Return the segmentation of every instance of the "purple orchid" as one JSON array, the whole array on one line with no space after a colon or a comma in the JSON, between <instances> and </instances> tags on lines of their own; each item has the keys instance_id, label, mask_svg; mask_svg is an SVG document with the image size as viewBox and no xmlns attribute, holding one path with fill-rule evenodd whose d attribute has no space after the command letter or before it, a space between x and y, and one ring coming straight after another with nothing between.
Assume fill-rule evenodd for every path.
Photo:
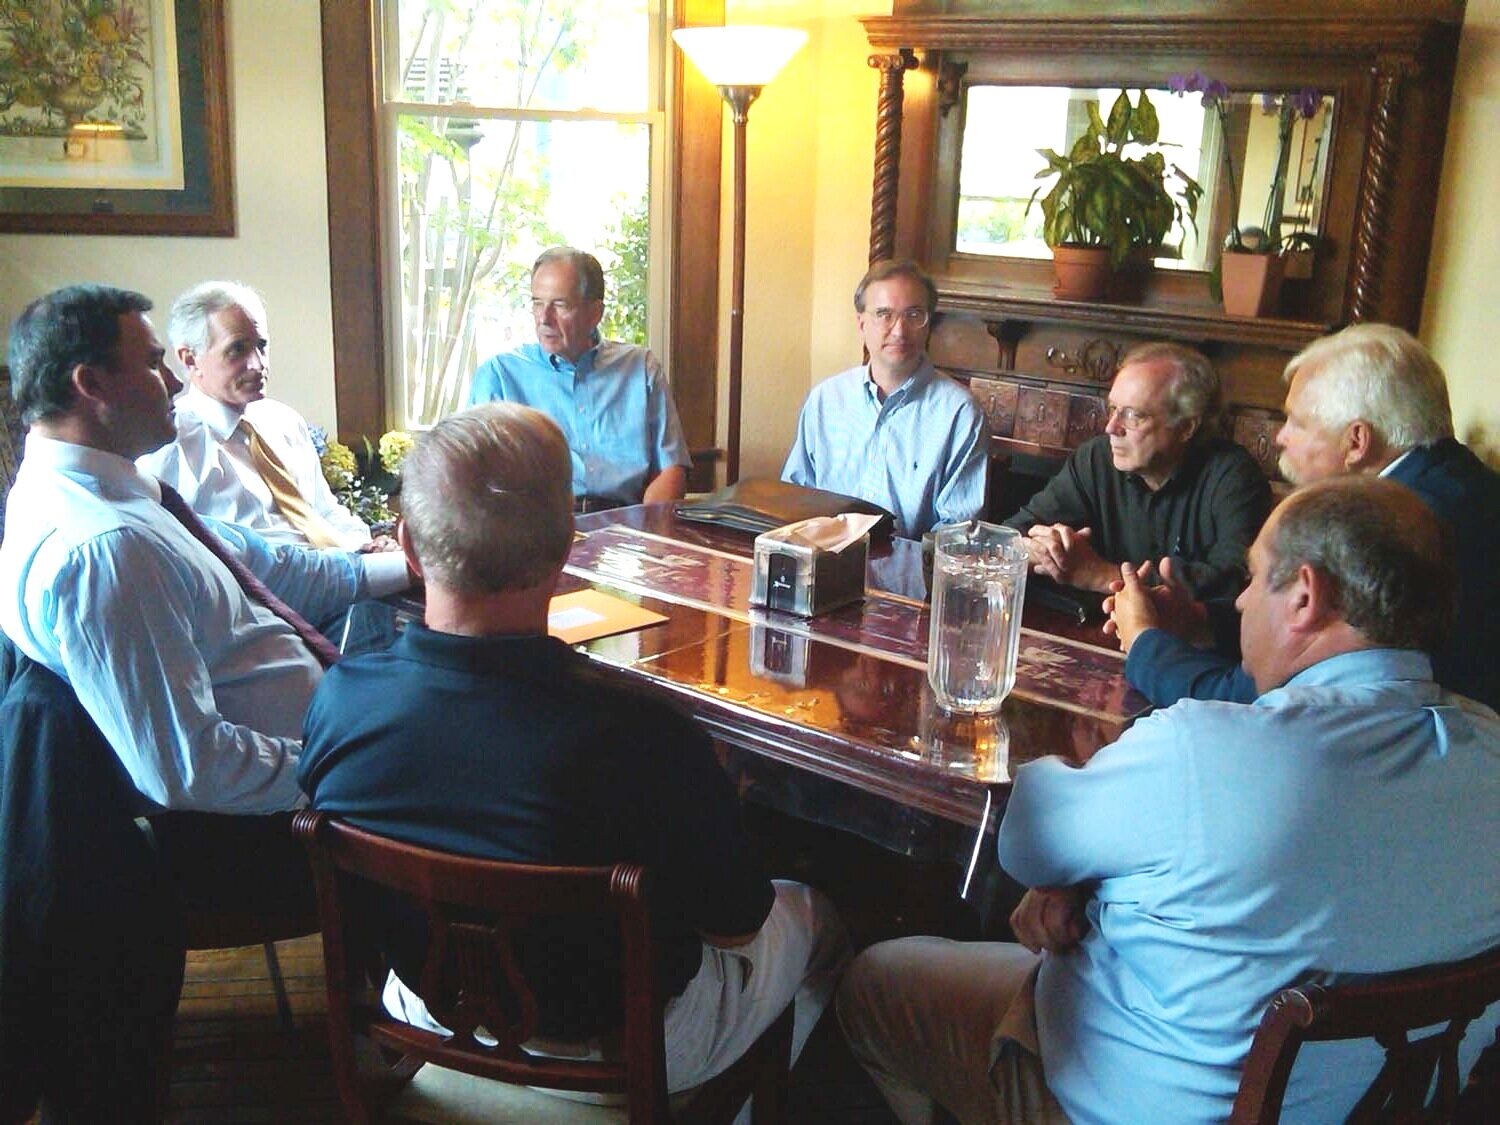
<instances>
[{"instance_id":1,"label":"purple orchid","mask_svg":"<svg viewBox=\"0 0 1500 1125\"><path fill-rule=\"evenodd\" d=\"M1217 113L1222 133L1227 136L1227 110L1230 94L1229 86L1221 80L1210 78L1197 69L1185 75L1170 75L1168 79L1169 90L1175 95L1195 92L1201 94L1201 103L1205 109L1212 109ZM1229 187L1231 200L1238 202L1239 194L1232 157L1226 145L1222 150ZM1244 248L1237 222L1231 223L1229 231L1230 246L1239 251Z\"/></svg>"},{"instance_id":2,"label":"purple orchid","mask_svg":"<svg viewBox=\"0 0 1500 1125\"><path fill-rule=\"evenodd\" d=\"M1305 87L1300 90L1282 95L1267 93L1261 95L1262 112L1269 114L1285 111L1288 117L1294 115L1305 120L1315 116L1322 104L1322 92L1314 88Z\"/></svg>"},{"instance_id":3,"label":"purple orchid","mask_svg":"<svg viewBox=\"0 0 1500 1125\"><path fill-rule=\"evenodd\" d=\"M1306 87L1289 96L1292 105L1302 119L1311 119L1320 109L1322 102L1322 95L1319 90Z\"/></svg>"},{"instance_id":4,"label":"purple orchid","mask_svg":"<svg viewBox=\"0 0 1500 1125\"><path fill-rule=\"evenodd\" d=\"M1323 94L1315 88L1305 87L1297 91L1283 94L1267 93L1260 94L1262 111L1280 115L1281 156L1267 209L1267 228L1275 241L1275 228L1279 225L1273 214L1274 202L1280 197L1277 188L1285 174L1286 148L1294 118L1311 119L1321 109ZM1180 96L1187 93L1199 93L1203 107L1213 109L1218 115L1221 128L1227 137L1227 114L1231 92L1226 82L1206 75L1199 69L1188 73L1169 75L1167 84L1171 93ZM1238 202L1239 197L1232 157L1226 146L1222 151L1231 199ZM1231 225L1229 233L1230 248L1237 250L1245 249L1237 222Z\"/></svg>"}]
</instances>

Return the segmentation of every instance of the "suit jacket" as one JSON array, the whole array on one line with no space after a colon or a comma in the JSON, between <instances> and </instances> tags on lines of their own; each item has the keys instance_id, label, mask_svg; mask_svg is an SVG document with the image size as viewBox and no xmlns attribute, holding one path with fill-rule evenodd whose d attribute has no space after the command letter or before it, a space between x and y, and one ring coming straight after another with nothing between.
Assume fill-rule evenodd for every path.
<instances>
[{"instance_id":1,"label":"suit jacket","mask_svg":"<svg viewBox=\"0 0 1500 1125\"><path fill-rule=\"evenodd\" d=\"M1455 438L1446 438L1432 445L1415 448L1387 475L1414 490L1451 529L1460 583L1457 620L1446 644L1434 656L1435 679L1444 686L1500 711L1500 656L1494 648L1500 641L1500 586L1500 476Z\"/></svg>"},{"instance_id":2,"label":"suit jacket","mask_svg":"<svg viewBox=\"0 0 1500 1125\"><path fill-rule=\"evenodd\" d=\"M66 682L21 654L0 634L0 1121L29 1109L39 1095L61 1119L139 1121L159 1117L157 1079L183 979L182 911L147 838L131 816L132 790L122 766Z\"/></svg>"},{"instance_id":3,"label":"suit jacket","mask_svg":"<svg viewBox=\"0 0 1500 1125\"><path fill-rule=\"evenodd\" d=\"M1457 620L1445 643L1433 656L1434 678L1445 687L1500 711L1500 660L1494 648L1500 641L1500 596L1495 575L1500 567L1500 477L1454 437L1413 449L1386 475L1416 492L1451 530L1460 584ZM1213 651L1196 649L1162 630L1148 630L1137 639L1126 660L1126 679L1158 706L1168 706L1183 698L1248 702L1257 697L1253 683L1237 661Z\"/></svg>"}]
</instances>

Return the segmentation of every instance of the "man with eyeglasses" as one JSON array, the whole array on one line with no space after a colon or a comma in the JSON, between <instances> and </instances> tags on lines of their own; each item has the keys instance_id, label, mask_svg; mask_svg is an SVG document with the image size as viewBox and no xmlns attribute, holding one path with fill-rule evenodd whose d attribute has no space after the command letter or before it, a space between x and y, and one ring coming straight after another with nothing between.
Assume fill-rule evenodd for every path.
<instances>
[{"instance_id":1,"label":"man with eyeglasses","mask_svg":"<svg viewBox=\"0 0 1500 1125\"><path fill-rule=\"evenodd\" d=\"M1220 400L1219 379L1208 359L1193 349L1170 343L1150 343L1127 352L1110 389L1105 432L1076 449L1055 477L1005 524L1024 532L1033 570L1064 585L1105 593L1120 576L1120 564L1172 559L1172 569L1198 597L1236 594L1244 583L1246 552L1269 512L1270 494L1266 477L1246 449L1215 434Z\"/></svg>"},{"instance_id":2,"label":"man with eyeglasses","mask_svg":"<svg viewBox=\"0 0 1500 1125\"><path fill-rule=\"evenodd\" d=\"M789 482L859 497L894 513L896 535L916 539L937 524L970 520L981 513L985 502L988 432L984 416L968 391L951 378L935 370L925 351L937 299L936 285L913 261L883 260L872 265L853 293L857 324L870 360L814 386L801 411L796 436L781 476Z\"/></svg>"},{"instance_id":3,"label":"man with eyeglasses","mask_svg":"<svg viewBox=\"0 0 1500 1125\"><path fill-rule=\"evenodd\" d=\"M500 400L527 405L548 415L564 431L571 455L575 512L583 513L638 503L675 500L683 497L690 458L672 395L660 363L646 347L602 339L598 330L604 311L604 274L596 257L567 245L544 250L531 268L531 305L538 341L492 357L474 375L468 405Z\"/></svg>"},{"instance_id":4,"label":"man with eyeglasses","mask_svg":"<svg viewBox=\"0 0 1500 1125\"><path fill-rule=\"evenodd\" d=\"M1434 677L1446 688L1500 710L1500 664L1493 655L1500 628L1495 560L1500 554L1500 476L1455 438L1445 374L1437 361L1419 341L1397 326L1363 322L1312 342L1286 364L1285 423L1276 435L1282 475L1299 486L1341 475L1385 476L1413 490L1453 534L1460 581L1458 619L1433 657ZM1189 603L1170 579L1151 589L1121 574L1120 591L1104 604L1111 617L1105 631L1115 633L1127 655L1126 678L1159 708L1186 697L1251 703L1258 694L1233 642L1237 618L1221 603ZM1187 638L1216 640L1215 649L1197 647Z\"/></svg>"}]
</instances>

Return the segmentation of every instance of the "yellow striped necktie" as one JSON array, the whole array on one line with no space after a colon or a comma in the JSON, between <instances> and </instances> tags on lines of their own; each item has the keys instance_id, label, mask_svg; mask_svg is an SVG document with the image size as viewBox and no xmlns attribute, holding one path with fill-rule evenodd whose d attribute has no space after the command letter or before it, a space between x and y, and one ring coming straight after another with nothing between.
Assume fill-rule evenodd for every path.
<instances>
[{"instance_id":1,"label":"yellow striped necktie","mask_svg":"<svg viewBox=\"0 0 1500 1125\"><path fill-rule=\"evenodd\" d=\"M339 548L343 546L342 539L330 524L314 510L298 488L292 476L281 459L261 437L248 420L242 418L238 424L248 437L251 462L268 487L280 511L292 526L304 536L312 546L322 548Z\"/></svg>"}]
</instances>

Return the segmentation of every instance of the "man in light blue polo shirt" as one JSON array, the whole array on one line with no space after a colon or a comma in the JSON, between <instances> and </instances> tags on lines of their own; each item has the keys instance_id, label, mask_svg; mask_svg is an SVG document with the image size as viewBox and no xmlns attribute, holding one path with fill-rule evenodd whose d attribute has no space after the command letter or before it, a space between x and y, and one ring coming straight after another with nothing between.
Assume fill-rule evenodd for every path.
<instances>
[{"instance_id":1,"label":"man in light blue polo shirt","mask_svg":"<svg viewBox=\"0 0 1500 1125\"><path fill-rule=\"evenodd\" d=\"M584 512L638 503L674 500L683 497L690 458L667 380L657 359L644 347L600 339L598 328L604 312L604 280L601 265L591 254L566 246L547 249L535 262L531 275L532 309L538 341L490 358L474 375L468 405L498 400L528 405L547 414L565 433L571 454L575 511Z\"/></svg>"},{"instance_id":2,"label":"man in light blue polo shirt","mask_svg":"<svg viewBox=\"0 0 1500 1125\"><path fill-rule=\"evenodd\" d=\"M988 434L985 418L966 388L934 368L925 351L937 300L935 283L912 260L882 260L872 265L854 292L857 323L871 362L833 376L813 388L800 414L796 437L781 476L788 482L855 496L887 508L896 518L896 535L917 539L936 524L967 521L981 514L985 504Z\"/></svg>"},{"instance_id":3,"label":"man in light blue polo shirt","mask_svg":"<svg viewBox=\"0 0 1500 1125\"><path fill-rule=\"evenodd\" d=\"M1031 889L1010 920L1020 945L917 938L874 946L851 966L840 989L839 1013L855 1055L870 1070L903 1121L928 1121L934 1099L961 1120L1093 1123L1217 1122L1227 1119L1255 1028L1273 993L1297 980L1386 973L1469 958L1500 942L1500 849L1495 846L1500 793L1500 716L1435 684L1428 655L1452 627L1455 569L1436 515L1413 493L1392 481L1349 475L1306 486L1274 512L1249 552L1251 583L1239 598L1244 663L1260 694L1253 704L1187 700L1143 718L1081 768L1053 756L1019 766L999 831L999 862ZM1282 1122L1342 1122L1382 1065L1383 1052L1373 1040L1307 1044L1291 1069ZM1500 1003L1470 1024L1459 1054L1464 1072L1494 1035Z\"/></svg>"}]
</instances>

